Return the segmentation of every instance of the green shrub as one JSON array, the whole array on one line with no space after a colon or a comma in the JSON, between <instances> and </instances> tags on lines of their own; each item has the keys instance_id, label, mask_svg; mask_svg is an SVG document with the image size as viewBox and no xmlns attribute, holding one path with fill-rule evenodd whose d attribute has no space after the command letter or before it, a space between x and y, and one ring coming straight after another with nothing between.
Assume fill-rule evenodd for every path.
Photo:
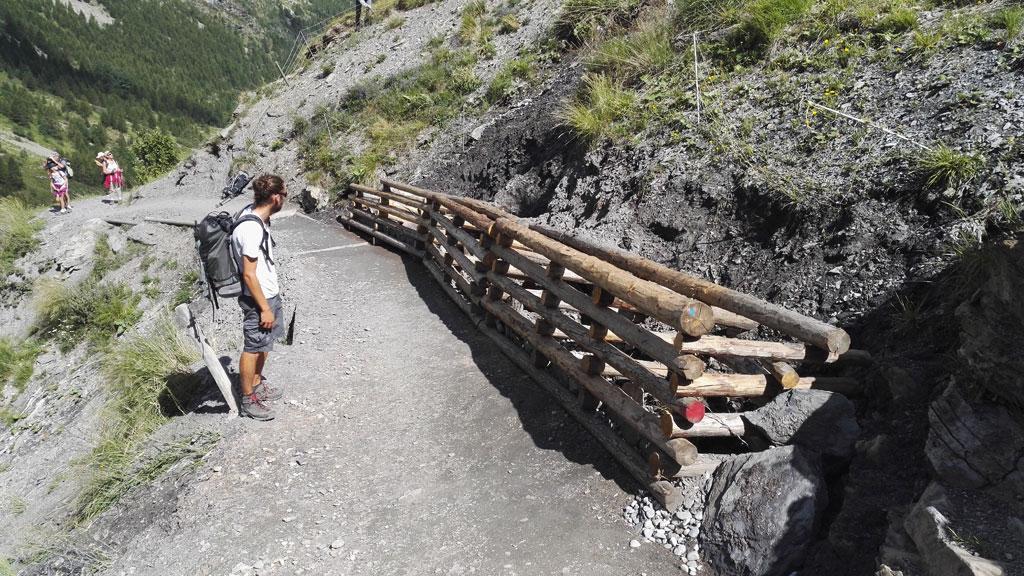
<instances>
[{"instance_id":1,"label":"green shrub","mask_svg":"<svg viewBox=\"0 0 1024 576\"><path fill-rule=\"evenodd\" d=\"M35 360L42 350L42 346L32 339L18 342L7 338L0 338L0 393L1 395L6 385L13 385L19 392L23 390L33 375Z\"/></svg>"},{"instance_id":2,"label":"green shrub","mask_svg":"<svg viewBox=\"0 0 1024 576\"><path fill-rule=\"evenodd\" d=\"M393 15L385 23L385 28L389 30L395 29L401 27L406 21L405 17L397 15Z\"/></svg>"},{"instance_id":3,"label":"green shrub","mask_svg":"<svg viewBox=\"0 0 1024 576\"><path fill-rule=\"evenodd\" d=\"M509 34L517 31L522 27L522 23L516 15L512 14L508 14L501 17L498 21L498 34Z\"/></svg>"},{"instance_id":4,"label":"green shrub","mask_svg":"<svg viewBox=\"0 0 1024 576\"><path fill-rule=\"evenodd\" d=\"M594 40L601 34L616 27L625 25L635 17L640 7L640 0L566 0L563 4L556 22L556 28L560 34L578 42L586 42Z\"/></svg>"},{"instance_id":5,"label":"green shrub","mask_svg":"<svg viewBox=\"0 0 1024 576\"><path fill-rule=\"evenodd\" d=\"M35 294L38 317L36 331L42 336L54 339L64 351L68 351L84 340L95 346L103 345L135 324L142 315L138 307L140 297L124 284L101 283L90 278L77 286L69 286L50 279L38 282L35 288Z\"/></svg>"},{"instance_id":6,"label":"green shrub","mask_svg":"<svg viewBox=\"0 0 1024 576\"><path fill-rule=\"evenodd\" d=\"M534 58L531 54L507 61L491 81L485 94L485 100L491 105L502 101L509 96L514 89L516 82L529 82L536 78Z\"/></svg>"},{"instance_id":7,"label":"green shrub","mask_svg":"<svg viewBox=\"0 0 1024 576\"><path fill-rule=\"evenodd\" d=\"M934 53L939 47L943 39L943 33L939 30L930 31L916 30L912 37L912 45L915 52L924 56Z\"/></svg>"},{"instance_id":8,"label":"green shrub","mask_svg":"<svg viewBox=\"0 0 1024 576\"><path fill-rule=\"evenodd\" d=\"M760 52L776 39L785 28L809 12L815 0L680 0L677 6L675 19L678 25L685 30L690 31L717 29L735 26L728 39L729 44L735 49L744 52Z\"/></svg>"},{"instance_id":9,"label":"green shrub","mask_svg":"<svg viewBox=\"0 0 1024 576\"><path fill-rule=\"evenodd\" d=\"M104 358L103 369L105 376L107 403L100 441L84 462L87 474L86 486L78 501L77 520L87 521L106 509L132 488L150 482L175 463L195 452L197 448L186 442L163 446L144 459L143 447L150 434L168 419L166 414L183 413L181 401L175 394L192 394L199 383L189 366L201 358L194 346L184 338L174 325L169 314L164 314L149 333L136 335L113 348Z\"/></svg>"},{"instance_id":10,"label":"green shrub","mask_svg":"<svg viewBox=\"0 0 1024 576\"><path fill-rule=\"evenodd\" d=\"M37 232L42 229L42 223L36 216L35 211L28 208L18 199L3 196L0 200L0 283L14 270L14 262L34 249L38 243L36 236Z\"/></svg>"},{"instance_id":11,"label":"green shrub","mask_svg":"<svg viewBox=\"0 0 1024 576\"><path fill-rule=\"evenodd\" d=\"M131 153L135 160L133 167L136 176L141 184L148 182L164 174L174 168L179 159L179 148L173 136L157 128L144 132L135 138L130 147Z\"/></svg>"},{"instance_id":12,"label":"green shrub","mask_svg":"<svg viewBox=\"0 0 1024 576\"><path fill-rule=\"evenodd\" d=\"M636 98L636 94L603 75L587 76L581 98L566 105L561 114L562 119L581 137L589 141L617 137L623 135L616 123L627 115Z\"/></svg>"},{"instance_id":13,"label":"green shrub","mask_svg":"<svg viewBox=\"0 0 1024 576\"><path fill-rule=\"evenodd\" d=\"M438 0L397 0L396 7L399 10L409 10L421 7L434 2Z\"/></svg>"},{"instance_id":14,"label":"green shrub","mask_svg":"<svg viewBox=\"0 0 1024 576\"><path fill-rule=\"evenodd\" d=\"M1019 36L1024 25L1024 8L1020 7L1009 7L996 12L992 17L992 24L996 27L1005 30L1005 38L1008 43L1012 42Z\"/></svg>"},{"instance_id":15,"label":"green shrub","mask_svg":"<svg viewBox=\"0 0 1024 576\"><path fill-rule=\"evenodd\" d=\"M897 7L881 19L877 25L876 29L882 32L889 32L898 33L908 31L917 27L918 21L917 15L914 11L904 7Z\"/></svg>"},{"instance_id":16,"label":"green shrub","mask_svg":"<svg viewBox=\"0 0 1024 576\"><path fill-rule=\"evenodd\" d=\"M925 183L928 188L941 190L950 189L957 189L971 180L976 176L984 165L984 159L981 155L964 153L955 150L945 145L941 145L931 150L927 151L919 157L918 171L926 177Z\"/></svg>"},{"instance_id":17,"label":"green shrub","mask_svg":"<svg viewBox=\"0 0 1024 576\"><path fill-rule=\"evenodd\" d=\"M628 34L610 39L600 44L589 59L589 65L595 69L622 80L634 80L646 73L659 71L664 68L673 60L674 53L671 43L672 30L668 22L646 22Z\"/></svg>"}]
</instances>

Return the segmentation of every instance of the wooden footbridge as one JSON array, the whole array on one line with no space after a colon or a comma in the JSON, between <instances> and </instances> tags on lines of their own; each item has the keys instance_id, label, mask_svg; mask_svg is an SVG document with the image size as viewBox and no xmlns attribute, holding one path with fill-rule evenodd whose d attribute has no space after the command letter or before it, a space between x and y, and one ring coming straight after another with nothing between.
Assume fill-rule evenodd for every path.
<instances>
[{"instance_id":1,"label":"wooden footbridge","mask_svg":"<svg viewBox=\"0 0 1024 576\"><path fill-rule=\"evenodd\" d=\"M865 362L867 353L850 349L850 337L842 329L626 252L604 248L548 228L526 224L491 203L434 192L384 178L379 189L352 184L341 223L419 259L447 293L509 357L524 369L613 454L623 467L673 511L681 498L671 479L708 469L699 465L697 444L702 438L743 437L749 432L742 412L727 412L725 398L769 398L787 389L814 388L854 394L859 382L848 378L800 376L803 367L844 361ZM758 339L764 333L785 341Z\"/></svg>"}]
</instances>

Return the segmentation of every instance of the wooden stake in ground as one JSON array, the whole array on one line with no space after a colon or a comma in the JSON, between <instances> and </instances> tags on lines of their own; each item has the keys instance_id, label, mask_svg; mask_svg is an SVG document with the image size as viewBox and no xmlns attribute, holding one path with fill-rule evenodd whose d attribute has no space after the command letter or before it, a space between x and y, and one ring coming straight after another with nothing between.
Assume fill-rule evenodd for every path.
<instances>
[{"instance_id":1,"label":"wooden stake in ground","mask_svg":"<svg viewBox=\"0 0 1024 576\"><path fill-rule=\"evenodd\" d=\"M215 381L228 407L230 416L238 416L238 409L231 381L220 362L217 354L206 338L187 304L181 304L175 308L175 319L180 328L186 330L197 345L202 355L204 362Z\"/></svg>"}]
</instances>

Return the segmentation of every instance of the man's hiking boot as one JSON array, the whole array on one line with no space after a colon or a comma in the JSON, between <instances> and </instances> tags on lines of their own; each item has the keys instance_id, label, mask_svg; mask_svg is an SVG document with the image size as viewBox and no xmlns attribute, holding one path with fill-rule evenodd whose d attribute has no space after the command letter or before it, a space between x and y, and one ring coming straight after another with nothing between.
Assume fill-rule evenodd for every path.
<instances>
[{"instance_id":1,"label":"man's hiking boot","mask_svg":"<svg viewBox=\"0 0 1024 576\"><path fill-rule=\"evenodd\" d=\"M241 400L240 412L244 416L263 421L272 420L275 416L273 409L262 399L255 392L247 396L243 396Z\"/></svg>"},{"instance_id":2,"label":"man's hiking boot","mask_svg":"<svg viewBox=\"0 0 1024 576\"><path fill-rule=\"evenodd\" d=\"M254 387L254 393L262 402L274 402L280 400L283 396L283 389L277 386L272 386L266 378L262 378L261 383Z\"/></svg>"}]
</instances>

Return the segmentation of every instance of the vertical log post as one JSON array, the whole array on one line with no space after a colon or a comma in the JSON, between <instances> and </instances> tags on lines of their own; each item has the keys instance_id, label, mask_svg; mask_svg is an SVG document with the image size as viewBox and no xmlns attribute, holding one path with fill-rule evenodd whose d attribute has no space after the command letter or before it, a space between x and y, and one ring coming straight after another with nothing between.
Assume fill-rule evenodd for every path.
<instances>
[{"instance_id":1,"label":"vertical log post","mask_svg":"<svg viewBox=\"0 0 1024 576\"><path fill-rule=\"evenodd\" d=\"M561 302L558 296L545 289L541 295L541 301L543 306L547 309L556 312ZM564 267L555 262L549 262L545 271L545 275L549 278L556 280L561 279L565 271ZM554 333L555 327L549 322L542 318L538 318L535 324L535 329L538 334L550 336ZM550 362L544 355L534 351L532 360L534 365L539 368L545 368Z\"/></svg>"},{"instance_id":2,"label":"vertical log post","mask_svg":"<svg viewBox=\"0 0 1024 576\"><path fill-rule=\"evenodd\" d=\"M586 354L581 360L581 368L587 375L601 376L605 368L605 362L598 356L591 354ZM596 306L607 307L614 301L614 296L598 286L594 286L592 294L592 301ZM609 333L607 327L592 319L587 333L592 340L603 342ZM581 387L580 391L581 401L584 407L589 407L592 397ZM596 401L594 401L594 408L596 408ZM628 427L619 425L624 429Z\"/></svg>"},{"instance_id":3,"label":"vertical log post","mask_svg":"<svg viewBox=\"0 0 1024 576\"><path fill-rule=\"evenodd\" d=\"M509 265L507 261L502 260L492 251L489 249L485 256L484 263L489 270L499 275L506 275L509 269ZM486 237L490 238L490 242L505 248L511 247L513 240L493 230L489 230ZM492 284L487 289L485 298L493 302L500 302L504 292L498 287ZM487 314L485 317L485 324L493 328L496 324L496 320L493 314Z\"/></svg>"},{"instance_id":4,"label":"vertical log post","mask_svg":"<svg viewBox=\"0 0 1024 576\"><path fill-rule=\"evenodd\" d=\"M426 204L417 208L417 213L420 218L416 228L417 234L421 237L414 241L414 247L418 250L424 253L424 259L429 257L425 251L426 243L430 241L430 236L427 224L437 225L429 217L430 213L433 208L432 202L429 209ZM389 184L383 184L382 188L386 191L391 191Z\"/></svg>"}]
</instances>

